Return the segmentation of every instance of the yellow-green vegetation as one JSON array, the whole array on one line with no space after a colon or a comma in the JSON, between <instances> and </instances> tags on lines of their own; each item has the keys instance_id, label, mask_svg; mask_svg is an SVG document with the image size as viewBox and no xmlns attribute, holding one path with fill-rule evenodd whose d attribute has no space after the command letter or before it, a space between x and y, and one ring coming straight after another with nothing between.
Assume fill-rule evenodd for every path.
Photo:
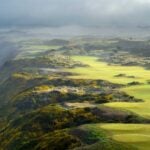
<instances>
[{"instance_id":1,"label":"yellow-green vegetation","mask_svg":"<svg viewBox=\"0 0 150 150\"><path fill-rule=\"evenodd\" d=\"M113 107L121 108L134 111L136 113L145 117L150 117L150 112L149 108L150 104L150 93L149 95L150 88L150 84L147 84L147 80L149 80L150 76L150 71L145 69L141 67L133 66L134 67L129 66L109 65L107 63L98 61L96 57L82 56L73 56L73 58L75 61L79 61L85 64L89 65L89 67L82 67L70 69L68 70L74 73L78 73L80 75L72 76L71 77L71 78L75 78L94 79L100 79L107 80L114 83L125 84L136 81L137 82L143 83L142 85L130 86L123 89L121 89L131 95L136 96L134 97L142 99L145 101L141 103L121 103L123 102L115 103L110 103L105 105ZM133 76L136 78L127 78L126 76L120 77L116 77L114 76L119 74L125 74L128 76Z\"/></svg>"},{"instance_id":2,"label":"yellow-green vegetation","mask_svg":"<svg viewBox=\"0 0 150 150\"><path fill-rule=\"evenodd\" d=\"M34 89L35 92L40 92L38 93L42 92L40 93L44 92L48 92L53 90L53 87L52 86L42 85L40 86L36 86Z\"/></svg>"},{"instance_id":3,"label":"yellow-green vegetation","mask_svg":"<svg viewBox=\"0 0 150 150\"><path fill-rule=\"evenodd\" d=\"M93 139L93 137L99 139L100 141L95 144L88 149L86 150L95 150L99 149L99 148L103 150L106 146L106 150L136 150L140 147L137 147L133 144L129 142L125 142L121 140L119 140L112 136L114 136L116 132L116 131L115 129L114 134L112 130L113 130L113 129L109 131L109 129L108 130L107 127L108 124L108 129L110 126L111 129L111 126L109 125L117 125L115 124L109 124L111 123L107 124L90 124L81 126L80 128L83 128L84 130L88 130L89 134L90 132L89 139ZM105 147L100 148L104 143ZM118 126L116 127L123 124L117 124ZM129 131L129 132L133 130L132 129L130 130ZM117 129L119 128L115 128ZM146 144L148 144L147 142ZM126 131L125 132L126 134Z\"/></svg>"},{"instance_id":4,"label":"yellow-green vegetation","mask_svg":"<svg viewBox=\"0 0 150 150\"><path fill-rule=\"evenodd\" d=\"M97 137L99 132L101 133L103 129L103 132L108 135L108 137L112 138L114 140L122 143L122 145L130 145L140 150L149 150L150 144L150 126L145 124L146 125L142 124L112 124L108 123L110 124L94 124L82 126L84 127L91 131L95 133L97 133Z\"/></svg>"},{"instance_id":5,"label":"yellow-green vegetation","mask_svg":"<svg viewBox=\"0 0 150 150\"><path fill-rule=\"evenodd\" d=\"M131 144L141 150L149 150L150 146L150 126L145 124L129 124L131 125L125 124L104 124L100 125L94 125L97 127L97 131L100 127L100 129L103 129L110 132L107 133L110 134L111 137L113 137L113 139L120 142L127 143Z\"/></svg>"},{"instance_id":6,"label":"yellow-green vegetation","mask_svg":"<svg viewBox=\"0 0 150 150\"><path fill-rule=\"evenodd\" d=\"M16 73L12 74L12 77L18 79L16 78L20 79L19 78L23 79L28 80L33 78L33 75L28 73ZM36 77L35 75L34 77Z\"/></svg>"},{"instance_id":7,"label":"yellow-green vegetation","mask_svg":"<svg viewBox=\"0 0 150 150\"><path fill-rule=\"evenodd\" d=\"M105 104L105 105L117 108L120 108L130 110L138 114L147 118L150 118L150 85L136 85L138 86L133 86L122 89L122 90L126 92L130 95L132 95L136 97L137 98L143 99L145 101L141 103L114 103Z\"/></svg>"},{"instance_id":8,"label":"yellow-green vegetation","mask_svg":"<svg viewBox=\"0 0 150 150\"><path fill-rule=\"evenodd\" d=\"M144 102L138 103L128 103L122 102L108 103L104 105L108 106L113 107L125 110L129 110L134 112L144 117L149 118L150 118L150 86L147 82L150 78L150 71L145 69L141 67L133 66L108 65L107 63L98 61L96 57L80 56L74 56L73 59L77 61L79 61L85 64L89 65L89 67L86 67L82 68L82 67L70 69L68 70L74 73L78 73L80 75L73 76L70 78L74 78L95 79L100 79L107 80L114 83L124 84L125 85L131 82L135 81L144 84L138 85L128 86L125 88L120 89L131 95L144 100ZM142 150L149 150L150 144L150 126L145 124L105 124L101 125L97 124L99 125L90 125L92 126L96 126L95 131L96 133L98 130L98 128L102 128L110 132L108 132L112 138L116 140L121 142L126 143L133 145L139 149ZM129 78L125 76L121 77L116 77L114 76L119 74L125 74L128 76L134 76L134 78Z\"/></svg>"},{"instance_id":9,"label":"yellow-green vegetation","mask_svg":"<svg viewBox=\"0 0 150 150\"><path fill-rule=\"evenodd\" d=\"M149 101L150 96L149 94L150 84L148 83L150 71L146 70L141 67L136 67L113 65L108 65L107 63L98 61L98 58L94 57L80 56L74 56L72 60L69 56L59 55L59 52L55 54L56 49L46 52L48 48L32 46L36 50L30 51L29 44L26 48L26 52L29 52L32 59L29 59L27 55L22 55L28 58L9 61L5 67L4 74L8 72L8 77L1 88L2 93L0 97L1 101L5 100L4 106L0 113L3 120L0 120L0 125L3 129L0 135L2 146L2 150L9 149L15 150L32 149L65 149L69 148L72 149L78 146L85 146L86 150L102 149L105 150L134 150L134 147L147 149L149 146L149 131L145 132L150 128L143 124L148 123L150 102ZM116 124L119 123L143 123L139 125L127 124ZM5 119L4 126L2 123ZM103 123L110 123L108 124L101 124ZM147 117L146 119L142 117Z\"/></svg>"},{"instance_id":10,"label":"yellow-green vegetation","mask_svg":"<svg viewBox=\"0 0 150 150\"><path fill-rule=\"evenodd\" d=\"M131 67L132 66L128 66L110 65L106 64L108 63L98 61L96 57L84 56L73 56L72 58L76 61L80 61L81 63L89 65L89 67L81 67L75 68L68 70L74 73L78 73L80 75L78 76L73 76L70 78L74 78L91 79L101 79L110 81L114 83L126 84L127 83L135 81L143 83L150 79L150 71L148 70L143 69L145 68L135 66ZM135 76L135 78L121 77L114 77L119 74L125 74L129 76Z\"/></svg>"}]
</instances>

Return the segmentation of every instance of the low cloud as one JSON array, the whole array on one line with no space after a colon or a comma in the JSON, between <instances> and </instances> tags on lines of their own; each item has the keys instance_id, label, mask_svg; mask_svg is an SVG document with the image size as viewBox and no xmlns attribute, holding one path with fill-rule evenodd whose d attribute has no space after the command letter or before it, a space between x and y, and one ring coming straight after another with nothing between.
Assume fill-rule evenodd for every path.
<instances>
[{"instance_id":1,"label":"low cloud","mask_svg":"<svg viewBox=\"0 0 150 150\"><path fill-rule=\"evenodd\" d=\"M150 21L149 17L150 11L150 0L0 0L0 26L23 26L30 25L53 26L64 26L68 25L89 26L127 26L125 27L132 26L144 25L146 26L150 25Z\"/></svg>"}]
</instances>

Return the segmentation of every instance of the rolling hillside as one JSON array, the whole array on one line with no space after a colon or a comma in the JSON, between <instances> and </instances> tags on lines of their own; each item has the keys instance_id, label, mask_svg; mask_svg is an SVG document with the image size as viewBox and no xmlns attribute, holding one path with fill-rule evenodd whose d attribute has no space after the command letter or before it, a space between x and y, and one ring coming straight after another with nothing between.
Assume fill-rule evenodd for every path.
<instances>
[{"instance_id":1,"label":"rolling hillside","mask_svg":"<svg viewBox=\"0 0 150 150\"><path fill-rule=\"evenodd\" d=\"M11 55L11 59L9 59L2 65L0 73L0 146L2 150L57 150L65 150L69 149L80 150L135 150L148 150L150 141L149 134L150 113L149 108L150 104L149 99L150 82L149 57L149 41L140 41L140 45L146 45L142 51L138 50L136 46L140 47L134 40L118 39L99 39L91 38L87 39L81 38L66 40L61 39L47 40L24 39L15 43L21 46L18 52Z\"/></svg>"}]
</instances>

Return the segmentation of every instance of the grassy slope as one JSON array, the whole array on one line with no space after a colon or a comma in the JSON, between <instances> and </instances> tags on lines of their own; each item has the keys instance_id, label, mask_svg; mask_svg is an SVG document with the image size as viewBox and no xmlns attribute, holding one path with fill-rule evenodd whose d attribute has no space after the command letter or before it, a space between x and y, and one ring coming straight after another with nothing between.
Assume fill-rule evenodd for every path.
<instances>
[{"instance_id":1,"label":"grassy slope","mask_svg":"<svg viewBox=\"0 0 150 150\"><path fill-rule=\"evenodd\" d=\"M138 114L147 118L150 118L150 108L149 110L150 106L150 85L142 85L138 86L134 86L126 88L125 88L122 90L126 92L130 95L132 95L136 97L137 98L143 99L144 101L144 103L113 103L107 104L105 105L118 108L127 109L133 111Z\"/></svg>"},{"instance_id":2,"label":"grassy slope","mask_svg":"<svg viewBox=\"0 0 150 150\"><path fill-rule=\"evenodd\" d=\"M131 95L132 95L138 98L141 98L145 101L142 103L111 103L106 105L108 106L115 107L132 111L142 116L149 118L150 116L150 109L149 111L150 103L150 95L149 93L150 89L150 85L146 84L146 81L150 79L150 71L141 67L111 66L106 64L108 63L100 62L96 61L96 58L92 57L82 56L74 56L73 59L89 65L90 65L90 67L82 68L77 68L69 70L69 71L80 74L77 76L72 77L75 78L101 79L108 80L115 83L120 83L125 84L134 81L136 81L144 83L143 85L133 86L122 89L124 91ZM130 142L135 146L141 150L148 150L150 141L149 133L150 129L148 125L141 125L121 124L115 124L111 125L109 124L105 124L101 127L111 132L108 133L113 133L112 136L115 139L122 142L130 143ZM117 78L113 76L119 74L120 74L123 73L127 75L131 75L136 77L134 78L125 78L127 77ZM129 133L125 131L129 129ZM128 133L129 134L124 134L124 133Z\"/></svg>"},{"instance_id":3,"label":"grassy slope","mask_svg":"<svg viewBox=\"0 0 150 150\"><path fill-rule=\"evenodd\" d=\"M75 68L69 71L73 72L78 73L81 75L79 76L74 76L74 78L91 79L102 79L110 81L114 83L120 83L125 84L134 81L142 82L142 83L150 79L150 71L143 69L145 68L139 67L123 66L115 65L111 65L111 66L104 62L100 62L96 61L98 59L94 57L82 56L74 56L73 59L79 61L80 61L86 64L90 65L90 67L80 68ZM128 78L124 77L120 78L114 77L114 76L119 74L125 74L129 76L135 76L135 78Z\"/></svg>"},{"instance_id":4,"label":"grassy slope","mask_svg":"<svg viewBox=\"0 0 150 150\"><path fill-rule=\"evenodd\" d=\"M142 103L115 103L117 102L113 103L106 104L107 106L118 107L125 109L131 110L138 114L143 116L146 117L150 117L150 112L149 108L150 104L149 98L150 100L150 95L149 93L150 89L150 85L146 84L146 81L150 79L150 71L148 70L146 70L141 67L135 67L115 66L111 66L104 62L99 62L95 60L97 59L93 57L81 56L76 56L72 58L79 61L80 61L83 63L90 65L90 67L80 68L76 68L68 70L75 73L79 73L81 75L75 76L70 77L73 78L79 78L98 79L102 79L107 80L114 83L118 83L125 84L130 82L137 81L143 83L145 83L144 84L136 86L131 86L124 89L121 89L131 95L135 96L135 97L143 99L146 102ZM119 78L113 77L118 74L125 74L129 76L131 75L136 77L134 78L129 78L123 77ZM139 111L140 109L140 113Z\"/></svg>"},{"instance_id":5,"label":"grassy slope","mask_svg":"<svg viewBox=\"0 0 150 150\"><path fill-rule=\"evenodd\" d=\"M93 132L99 133L99 130L100 132L103 128L106 132L106 134L110 136L110 138L112 138L117 141L122 142L123 145L130 145L140 150L149 150L150 144L150 127L149 125L139 124L141 125L135 124L102 124L92 124L84 127L87 128Z\"/></svg>"}]
</instances>

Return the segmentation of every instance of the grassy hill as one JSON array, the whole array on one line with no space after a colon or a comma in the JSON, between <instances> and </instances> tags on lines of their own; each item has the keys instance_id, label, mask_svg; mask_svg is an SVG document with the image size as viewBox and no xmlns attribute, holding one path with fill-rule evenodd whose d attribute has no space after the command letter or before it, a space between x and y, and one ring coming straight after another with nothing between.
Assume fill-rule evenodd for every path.
<instances>
[{"instance_id":1,"label":"grassy hill","mask_svg":"<svg viewBox=\"0 0 150 150\"><path fill-rule=\"evenodd\" d=\"M136 52L136 42L131 40L109 39L80 39L67 40L58 39L50 40L32 40L18 41L18 45L21 45L20 50L15 58L8 61L2 66L0 74L0 138L0 146L2 150L44 150L48 149L55 150L63 150L72 149L79 150L83 149L88 150L132 150L136 149L143 150L148 150L149 144L149 126L150 121L149 102L149 91L150 87L149 80L150 71L143 68L149 65L148 57L146 46L142 52L142 56L138 50ZM141 41L140 45L148 45L148 41ZM128 53L124 53L125 48L127 48ZM136 63L137 59L140 62Z\"/></svg>"}]
</instances>

